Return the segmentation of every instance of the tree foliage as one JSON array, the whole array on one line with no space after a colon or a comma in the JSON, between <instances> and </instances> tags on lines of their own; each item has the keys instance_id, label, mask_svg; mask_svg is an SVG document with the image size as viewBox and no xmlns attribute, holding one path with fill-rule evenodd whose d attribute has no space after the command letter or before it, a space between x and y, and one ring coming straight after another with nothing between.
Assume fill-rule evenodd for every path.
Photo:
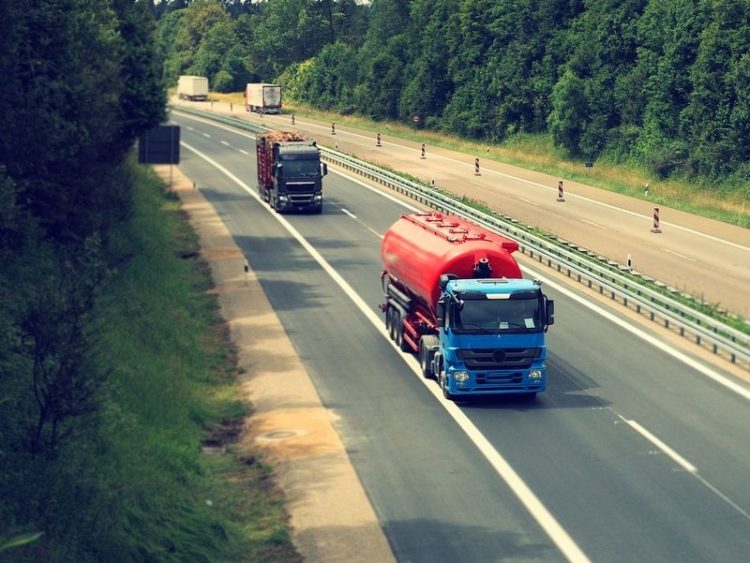
<instances>
[{"instance_id":1,"label":"tree foliage","mask_svg":"<svg viewBox=\"0 0 750 563\"><path fill-rule=\"evenodd\" d=\"M4 78L0 94L0 263L0 390L0 495L3 499L0 521L19 530L34 522L49 524L58 492L79 488L75 471L65 478L46 474L49 462L67 449L100 409L110 369L98 355L96 343L97 300L112 268L122 258L110 247L113 230L131 215L132 187L126 162L136 138L163 119L165 98L154 40L156 25L147 3L135 0L41 0L31 3L0 0L0 72Z\"/></svg>"},{"instance_id":2,"label":"tree foliage","mask_svg":"<svg viewBox=\"0 0 750 563\"><path fill-rule=\"evenodd\" d=\"M279 0L246 4L244 12L218 0L198 0L162 18L163 34L173 36L177 13L210 8L213 14L223 10L236 25L234 30L247 74L253 80L280 80L292 97L322 108L404 121L473 137L501 140L517 133L549 133L556 143L573 155L589 160L602 157L639 162L664 175L676 173L709 177L748 175L748 60L750 49L749 3L740 0L374 0L365 4L347 0ZM179 55L190 61L193 50L180 48L167 59L166 71L172 80L191 65L174 63ZM207 36L205 49L221 60L230 49L228 42L212 42ZM224 64L222 69L236 77L244 71L240 67Z\"/></svg>"}]
</instances>

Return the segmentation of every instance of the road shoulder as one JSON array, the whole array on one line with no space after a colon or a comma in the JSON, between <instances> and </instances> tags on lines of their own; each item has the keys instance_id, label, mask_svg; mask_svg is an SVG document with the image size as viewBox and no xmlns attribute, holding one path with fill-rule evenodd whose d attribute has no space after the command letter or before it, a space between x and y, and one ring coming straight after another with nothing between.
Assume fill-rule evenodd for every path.
<instances>
[{"instance_id":1,"label":"road shoulder","mask_svg":"<svg viewBox=\"0 0 750 563\"><path fill-rule=\"evenodd\" d=\"M181 199L183 208L200 239L201 255L210 268L222 316L228 324L231 338L237 349L243 395L253 406L253 414L247 419L240 447L263 449L273 466L276 482L285 494L294 544L305 561L316 562L386 562L395 560L376 515L335 429L331 412L323 407L317 392L252 270L245 271L245 258L214 209L178 168L157 165L156 171L167 182L171 176L172 189Z\"/></svg>"}]
</instances>

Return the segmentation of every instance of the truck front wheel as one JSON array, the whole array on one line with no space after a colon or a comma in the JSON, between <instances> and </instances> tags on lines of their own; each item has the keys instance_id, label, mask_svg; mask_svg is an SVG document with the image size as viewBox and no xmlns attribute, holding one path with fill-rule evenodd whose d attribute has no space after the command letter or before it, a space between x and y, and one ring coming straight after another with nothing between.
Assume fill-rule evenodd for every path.
<instances>
[{"instance_id":1,"label":"truck front wheel","mask_svg":"<svg viewBox=\"0 0 750 563\"><path fill-rule=\"evenodd\" d=\"M447 374L444 369L440 371L439 380L440 386L444 397L449 400L454 400L454 396L450 392L448 386L448 379Z\"/></svg>"},{"instance_id":2,"label":"truck front wheel","mask_svg":"<svg viewBox=\"0 0 750 563\"><path fill-rule=\"evenodd\" d=\"M423 338L420 342L419 353L419 360L422 376L427 379L432 379L434 376L432 368L432 355L431 351L425 346Z\"/></svg>"}]
</instances>

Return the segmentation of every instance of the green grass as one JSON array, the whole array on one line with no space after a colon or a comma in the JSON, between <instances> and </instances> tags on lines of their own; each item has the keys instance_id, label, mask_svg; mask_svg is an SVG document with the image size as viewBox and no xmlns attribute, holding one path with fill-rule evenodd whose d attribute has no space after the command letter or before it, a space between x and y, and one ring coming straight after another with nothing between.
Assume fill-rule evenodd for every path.
<instances>
[{"instance_id":1,"label":"green grass","mask_svg":"<svg viewBox=\"0 0 750 563\"><path fill-rule=\"evenodd\" d=\"M97 323L100 340L98 361L111 372L102 409L83 422L78 434L58 458L44 467L28 485L30 493L42 481L45 489L34 508L45 503L42 517L24 519L21 509L17 510L16 527L6 530L10 535L31 530L45 532L33 545L2 553L0 560L211 562L216 561L295 562L301 560L291 543L283 497L273 485L272 470L260 453L241 450L236 442L241 424L251 407L240 399L235 354L218 313L216 298L205 291L212 285L205 265L198 258L198 243L175 199L152 172L139 172L135 216L114 237L115 254L123 258L103 297ZM207 439L222 443L224 454L205 455L200 447Z\"/></svg>"}]
</instances>

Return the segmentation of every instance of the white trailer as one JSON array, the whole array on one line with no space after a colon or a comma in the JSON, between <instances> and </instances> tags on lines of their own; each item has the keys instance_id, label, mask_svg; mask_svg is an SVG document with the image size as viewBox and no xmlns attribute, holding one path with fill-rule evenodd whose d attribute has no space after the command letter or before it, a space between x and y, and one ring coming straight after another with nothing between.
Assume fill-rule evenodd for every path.
<instances>
[{"instance_id":1,"label":"white trailer","mask_svg":"<svg viewBox=\"0 0 750 563\"><path fill-rule=\"evenodd\" d=\"M255 111L259 113L276 114L280 113L282 105L281 96L281 85L265 83L247 83L244 93L245 107L247 111Z\"/></svg>"},{"instance_id":2,"label":"white trailer","mask_svg":"<svg viewBox=\"0 0 750 563\"><path fill-rule=\"evenodd\" d=\"M179 99L186 99L192 101L204 101L208 99L208 80L206 77L187 75L183 75L179 77L177 91Z\"/></svg>"}]
</instances>

